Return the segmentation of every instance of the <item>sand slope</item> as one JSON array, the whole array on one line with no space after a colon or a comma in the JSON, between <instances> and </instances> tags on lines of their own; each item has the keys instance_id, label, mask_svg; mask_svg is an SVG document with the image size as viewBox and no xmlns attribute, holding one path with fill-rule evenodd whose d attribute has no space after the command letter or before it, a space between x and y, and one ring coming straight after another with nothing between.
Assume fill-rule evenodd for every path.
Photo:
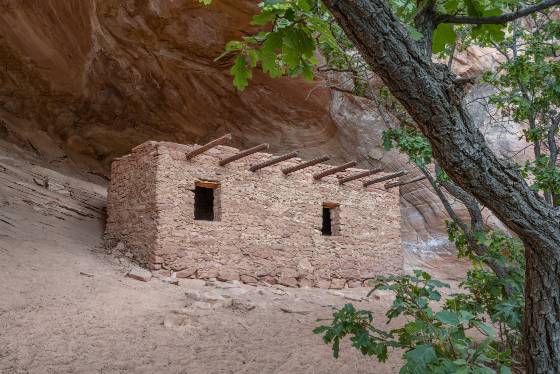
<instances>
[{"instance_id":1,"label":"sand slope","mask_svg":"<svg viewBox=\"0 0 560 374\"><path fill-rule=\"evenodd\" d=\"M349 348L344 348L341 359L334 360L329 349L311 331L317 324L315 319L328 317L333 307L349 302L377 311L383 323L382 313L389 301L384 298L355 302L367 293L366 288L340 291L242 285L217 282L185 281L175 286L156 278L146 283L125 277L132 265L127 258L105 251L101 240L105 191L105 185L84 180L97 178L74 174L70 164L46 165L10 145L0 143L0 373L320 373L398 373L398 359L382 365L361 356Z\"/></svg>"}]
</instances>

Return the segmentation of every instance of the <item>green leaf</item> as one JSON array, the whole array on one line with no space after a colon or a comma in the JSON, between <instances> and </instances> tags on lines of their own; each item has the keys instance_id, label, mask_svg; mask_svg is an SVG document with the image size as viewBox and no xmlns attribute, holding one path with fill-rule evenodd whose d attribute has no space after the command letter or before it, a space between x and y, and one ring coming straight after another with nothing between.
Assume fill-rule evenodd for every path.
<instances>
[{"instance_id":1,"label":"green leaf","mask_svg":"<svg viewBox=\"0 0 560 374\"><path fill-rule=\"evenodd\" d=\"M457 13L459 3L458 0L447 0L444 4L443 6L447 14L453 14Z\"/></svg>"},{"instance_id":2,"label":"green leaf","mask_svg":"<svg viewBox=\"0 0 560 374\"><path fill-rule=\"evenodd\" d=\"M322 18L314 16L310 16L307 20L309 27L320 34L320 41L327 44L331 48L335 50L339 50L339 46L336 39L333 35L330 29L330 23Z\"/></svg>"},{"instance_id":3,"label":"green leaf","mask_svg":"<svg viewBox=\"0 0 560 374\"><path fill-rule=\"evenodd\" d=\"M302 71L302 76L306 79L310 81L313 81L314 77L313 69L312 69L311 65L306 64L306 65L303 66Z\"/></svg>"},{"instance_id":4,"label":"green leaf","mask_svg":"<svg viewBox=\"0 0 560 374\"><path fill-rule=\"evenodd\" d=\"M465 323L470 321L474 319L475 316L470 312L465 310L461 310L458 312L459 318L459 322L461 323Z\"/></svg>"},{"instance_id":5,"label":"green leaf","mask_svg":"<svg viewBox=\"0 0 560 374\"><path fill-rule=\"evenodd\" d=\"M241 55L238 55L235 60L234 64L230 71L234 78L233 83L238 90L243 91L247 87L249 78L252 78L252 73L246 61L245 56Z\"/></svg>"},{"instance_id":6,"label":"green leaf","mask_svg":"<svg viewBox=\"0 0 560 374\"><path fill-rule=\"evenodd\" d=\"M277 53L282 47L283 32L281 31L269 33L262 47L259 51L259 55L261 62L261 67L264 72L269 74L273 79L282 75L282 69L278 62Z\"/></svg>"},{"instance_id":7,"label":"green leaf","mask_svg":"<svg viewBox=\"0 0 560 374\"><path fill-rule=\"evenodd\" d=\"M418 41L420 41L423 37L424 35L418 31L415 27L412 26L407 24L406 27L409 33L413 40Z\"/></svg>"},{"instance_id":8,"label":"green leaf","mask_svg":"<svg viewBox=\"0 0 560 374\"><path fill-rule=\"evenodd\" d=\"M430 291L428 295L428 298L431 300L437 301L441 300L441 294L438 292L434 291Z\"/></svg>"},{"instance_id":9,"label":"green leaf","mask_svg":"<svg viewBox=\"0 0 560 374\"><path fill-rule=\"evenodd\" d=\"M493 337L497 334L496 333L494 329L490 326L482 322L478 321L474 320L476 321L473 321L473 325L480 329L482 331L487 335Z\"/></svg>"},{"instance_id":10,"label":"green leaf","mask_svg":"<svg viewBox=\"0 0 560 374\"><path fill-rule=\"evenodd\" d=\"M468 15L471 16L479 17L483 16L483 14L484 8L482 3L477 0L464 0L465 4L467 8Z\"/></svg>"},{"instance_id":11,"label":"green leaf","mask_svg":"<svg viewBox=\"0 0 560 374\"><path fill-rule=\"evenodd\" d=\"M224 49L224 52L214 59L214 61L218 61L219 60L228 54L234 51L238 51L243 49L243 43L239 41L231 41L226 44L226 45Z\"/></svg>"},{"instance_id":12,"label":"green leaf","mask_svg":"<svg viewBox=\"0 0 560 374\"><path fill-rule=\"evenodd\" d=\"M475 367L477 368L473 368L471 371L472 374L495 374L495 371L489 368L485 367Z\"/></svg>"},{"instance_id":13,"label":"green leaf","mask_svg":"<svg viewBox=\"0 0 560 374\"><path fill-rule=\"evenodd\" d=\"M298 2L297 4L300 9L305 12L310 12L312 8L312 5L310 0L298 0Z\"/></svg>"},{"instance_id":14,"label":"green leaf","mask_svg":"<svg viewBox=\"0 0 560 374\"><path fill-rule=\"evenodd\" d=\"M259 55L257 51L253 49L250 49L246 51L246 55L249 60L250 64L251 69L252 68L256 67L258 59L259 59Z\"/></svg>"},{"instance_id":15,"label":"green leaf","mask_svg":"<svg viewBox=\"0 0 560 374\"><path fill-rule=\"evenodd\" d=\"M417 299L417 303L419 308L422 309L428 305L428 299L424 297L421 297Z\"/></svg>"},{"instance_id":16,"label":"green leaf","mask_svg":"<svg viewBox=\"0 0 560 374\"><path fill-rule=\"evenodd\" d=\"M434 362L437 358L436 353L434 349L431 345L419 345L415 348L405 353L405 358L415 364L422 368L424 368L430 363Z\"/></svg>"},{"instance_id":17,"label":"green leaf","mask_svg":"<svg viewBox=\"0 0 560 374\"><path fill-rule=\"evenodd\" d=\"M273 22L276 17L276 13L272 12L264 11L259 14L256 15L252 17L251 23L252 25L259 26L266 25Z\"/></svg>"},{"instance_id":18,"label":"green leaf","mask_svg":"<svg viewBox=\"0 0 560 374\"><path fill-rule=\"evenodd\" d=\"M445 324L454 325L456 325L460 323L459 317L456 313L445 310L436 313L436 318L441 322Z\"/></svg>"},{"instance_id":19,"label":"green leaf","mask_svg":"<svg viewBox=\"0 0 560 374\"><path fill-rule=\"evenodd\" d=\"M439 24L437 28L434 30L433 37L432 49L434 53L439 53L445 50L446 46L454 44L457 36L456 35L454 28L452 24Z\"/></svg>"},{"instance_id":20,"label":"green leaf","mask_svg":"<svg viewBox=\"0 0 560 374\"><path fill-rule=\"evenodd\" d=\"M313 333L316 334L320 334L328 330L330 328L327 326L321 325L323 326L319 326L312 330Z\"/></svg>"},{"instance_id":21,"label":"green leaf","mask_svg":"<svg viewBox=\"0 0 560 374\"><path fill-rule=\"evenodd\" d=\"M295 68L299 67L301 60L312 57L315 49L315 43L311 36L302 30L292 28L285 33L283 40L282 50L283 58L289 68Z\"/></svg>"},{"instance_id":22,"label":"green leaf","mask_svg":"<svg viewBox=\"0 0 560 374\"><path fill-rule=\"evenodd\" d=\"M512 374L512 372L510 368L506 366L501 366L500 368L500 372L498 373L503 374Z\"/></svg>"},{"instance_id":23,"label":"green leaf","mask_svg":"<svg viewBox=\"0 0 560 374\"><path fill-rule=\"evenodd\" d=\"M442 288L450 288L450 285L444 282L440 281L436 279L431 279L428 283L428 285L435 287Z\"/></svg>"},{"instance_id":24,"label":"green leaf","mask_svg":"<svg viewBox=\"0 0 560 374\"><path fill-rule=\"evenodd\" d=\"M477 39L482 42L502 42L505 38L505 33L503 29L505 27L502 25L478 25L472 29L472 37Z\"/></svg>"}]
</instances>

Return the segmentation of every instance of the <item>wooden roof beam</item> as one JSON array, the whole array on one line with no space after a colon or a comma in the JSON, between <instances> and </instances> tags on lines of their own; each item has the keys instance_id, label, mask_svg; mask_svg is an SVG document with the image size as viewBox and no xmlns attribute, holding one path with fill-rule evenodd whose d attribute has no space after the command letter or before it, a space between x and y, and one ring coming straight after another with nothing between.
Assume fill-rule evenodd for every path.
<instances>
[{"instance_id":1,"label":"wooden roof beam","mask_svg":"<svg viewBox=\"0 0 560 374\"><path fill-rule=\"evenodd\" d=\"M253 172L254 172L263 168L274 165L281 162L292 158L297 157L298 153L299 152L296 151L276 157L272 158L268 160L251 166L249 170Z\"/></svg>"},{"instance_id":2,"label":"wooden roof beam","mask_svg":"<svg viewBox=\"0 0 560 374\"><path fill-rule=\"evenodd\" d=\"M187 153L186 154L186 159L188 160L193 158L198 155L203 153L219 145L221 145L231 141L232 137L229 133L225 135L212 141L193 150Z\"/></svg>"},{"instance_id":3,"label":"wooden roof beam","mask_svg":"<svg viewBox=\"0 0 560 374\"><path fill-rule=\"evenodd\" d=\"M328 169L322 172L313 175L314 180L319 180L325 177L345 170L348 168L355 166L357 163L356 161L352 161L342 165Z\"/></svg>"},{"instance_id":4,"label":"wooden roof beam","mask_svg":"<svg viewBox=\"0 0 560 374\"><path fill-rule=\"evenodd\" d=\"M384 188L386 189L390 189L396 187L398 187L421 181L427 178L426 177L421 175L422 176L418 176L412 179L407 181L400 182L394 181L396 182L390 182L386 184L385 184Z\"/></svg>"},{"instance_id":5,"label":"wooden roof beam","mask_svg":"<svg viewBox=\"0 0 560 374\"><path fill-rule=\"evenodd\" d=\"M366 177L380 172L384 170L382 168L378 168L376 169L368 170L366 171L357 173L340 179L339 182L341 185L345 183L365 177Z\"/></svg>"},{"instance_id":6,"label":"wooden roof beam","mask_svg":"<svg viewBox=\"0 0 560 374\"><path fill-rule=\"evenodd\" d=\"M257 146L247 149L227 158L220 160L219 164L220 166L224 166L232 162L248 156L255 153L269 149L269 145L265 143L264 143Z\"/></svg>"},{"instance_id":7,"label":"wooden roof beam","mask_svg":"<svg viewBox=\"0 0 560 374\"><path fill-rule=\"evenodd\" d=\"M371 185L385 181L409 174L407 173L409 172L405 170L401 170L401 171L394 173L378 178L363 182L363 187L367 187Z\"/></svg>"},{"instance_id":8,"label":"wooden roof beam","mask_svg":"<svg viewBox=\"0 0 560 374\"><path fill-rule=\"evenodd\" d=\"M282 172L286 175L302 169L316 165L320 163L328 161L330 158L330 156L325 156L317 158L316 158L309 161L303 162L297 165L282 169Z\"/></svg>"}]
</instances>

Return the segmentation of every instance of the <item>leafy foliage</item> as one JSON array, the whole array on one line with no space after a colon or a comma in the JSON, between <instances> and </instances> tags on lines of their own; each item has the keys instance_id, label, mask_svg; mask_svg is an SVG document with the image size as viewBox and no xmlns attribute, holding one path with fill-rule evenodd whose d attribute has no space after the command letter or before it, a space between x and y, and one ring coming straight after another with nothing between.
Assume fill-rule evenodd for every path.
<instances>
[{"instance_id":1,"label":"leafy foliage","mask_svg":"<svg viewBox=\"0 0 560 374\"><path fill-rule=\"evenodd\" d=\"M434 305L442 300L441 288L449 288L449 285L434 279L427 272L415 271L413 275L392 275L379 277L373 290L387 290L393 292L395 296L394 302L386 314L389 323L392 319L404 317L406 322L402 327L385 332L374 325L371 311L357 310L350 303L334 313L330 325L323 325L316 328L313 332L323 335L324 342L332 345L333 355L338 358L340 347L340 340L349 335L352 346L365 355L374 356L381 362L387 359L389 349L398 348L404 350L403 358L405 363L400 372L404 374L441 373L510 373L513 362L510 351L502 346L496 339L497 334L493 327L486 322L484 312L466 302L465 294L456 295L447 300L439 312ZM475 340L474 336L481 336Z\"/></svg>"},{"instance_id":2,"label":"leafy foliage","mask_svg":"<svg viewBox=\"0 0 560 374\"><path fill-rule=\"evenodd\" d=\"M496 231L482 232L478 233L477 244L485 246L486 250L483 255L476 255L467 243L467 239L464 232L453 223L448 223L448 231L450 240L456 244L459 256L468 258L472 264L465 281L460 285L470 292L446 301L448 306L454 309L467 310L475 314L483 314L489 317L492 324L498 327L500 332L499 337L502 349L507 349L515 353L521 343L522 318L524 305L524 297L523 293L525 269L524 248L520 240ZM489 270L486 264L491 262L497 264L506 271L506 276L500 276Z\"/></svg>"},{"instance_id":3,"label":"leafy foliage","mask_svg":"<svg viewBox=\"0 0 560 374\"><path fill-rule=\"evenodd\" d=\"M364 94L365 83L372 73L331 15L319 0L265 0L259 4L260 12L251 19L253 25L262 27L262 31L227 44L224 52L219 58L229 54L240 56L246 60L245 65L237 62L237 68L230 71L234 78L234 84L240 91L246 87L251 76L250 71L257 66L272 77L287 76L302 76L307 79L313 79L315 69L320 68L316 52L320 52L326 63L327 70L345 71L351 74L357 94ZM447 55L456 43L458 34L467 35L465 46L469 43L489 44L504 40L506 25L459 25L440 23L435 30L432 37L433 51L442 55ZM494 1L484 0L449 0L436 2L436 14L466 15L480 17L495 16L516 8L522 2L515 0ZM390 0L389 3L396 14L407 27L411 37L415 40L422 39L422 34L415 28L415 18L428 1L415 2L404 0ZM213 0L198 0L207 6Z\"/></svg>"},{"instance_id":4,"label":"leafy foliage","mask_svg":"<svg viewBox=\"0 0 560 374\"><path fill-rule=\"evenodd\" d=\"M522 174L526 177L533 176L533 181L532 188L537 191L548 191L553 193L556 195L560 194L560 171L555 162L551 164L549 155L542 155L535 160L527 160L522 170Z\"/></svg>"},{"instance_id":5,"label":"leafy foliage","mask_svg":"<svg viewBox=\"0 0 560 374\"><path fill-rule=\"evenodd\" d=\"M521 328L523 309L524 260L522 243L517 239L496 231L478 234L478 243L488 248L481 257L473 252L464 232L455 224L448 223L449 239L455 243L459 251L459 256L467 258L473 263L465 281L459 284L463 291L442 300L441 288L449 288L449 285L432 278L427 272L416 270L413 275L393 275L378 277L372 292L379 290L391 291L396 298L387 313L388 323L397 318L404 321L403 326L389 331L381 329L373 324L373 316L370 311L358 310L350 303L334 312L330 325L322 325L313 330L317 334L322 334L324 343L332 344L334 358L339 356L341 339L349 337L353 347L365 355L373 356L383 363L392 349L404 350L403 358L405 363L400 372L404 374L441 373L511 373L511 368L518 366L520 359ZM507 275L500 277L485 266L490 261L498 262L507 271Z\"/></svg>"},{"instance_id":6,"label":"leafy foliage","mask_svg":"<svg viewBox=\"0 0 560 374\"><path fill-rule=\"evenodd\" d=\"M442 23L434 30L432 46L433 53L442 53L446 51L446 47L448 47L456 42L457 37L456 32L453 25L449 24Z\"/></svg>"},{"instance_id":7,"label":"leafy foliage","mask_svg":"<svg viewBox=\"0 0 560 374\"><path fill-rule=\"evenodd\" d=\"M307 79L313 79L313 67L319 63L315 52L318 46L327 51L327 55L334 55L340 49L334 34L343 34L338 27L331 24L332 19L318 0L279 1L267 0L259 4L261 12L253 17L252 24L258 26L272 25L271 31L261 31L254 35L244 37L242 40L229 42L225 48L225 52L219 58L232 53L236 54L236 68L231 70L234 80L234 84L238 89L242 90L246 87L251 76L251 70L260 64L262 70L272 77L278 77L282 75L295 76L302 76ZM238 59L244 59L246 63L240 63Z\"/></svg>"},{"instance_id":8,"label":"leafy foliage","mask_svg":"<svg viewBox=\"0 0 560 374\"><path fill-rule=\"evenodd\" d=\"M535 156L534 160L527 161L522 170L525 177L534 179L533 188L546 194L558 195L560 191L560 172L556 163L558 154L556 140L560 123L560 61L557 57L560 51L560 45L556 42L560 36L560 21L545 17L533 16L531 28L512 25L510 29L511 35L497 47L507 59L495 73L487 73L484 80L498 90L490 98L489 103L497 107L501 115L526 126L522 134L525 140L533 144ZM543 154L541 148L544 144L549 154Z\"/></svg>"},{"instance_id":9,"label":"leafy foliage","mask_svg":"<svg viewBox=\"0 0 560 374\"><path fill-rule=\"evenodd\" d=\"M418 165L424 165L432 162L432 149L427 139L413 126L402 126L401 128L395 129L389 129L383 132L383 144L385 149L389 150L395 147L404 154L409 155L410 161Z\"/></svg>"}]
</instances>

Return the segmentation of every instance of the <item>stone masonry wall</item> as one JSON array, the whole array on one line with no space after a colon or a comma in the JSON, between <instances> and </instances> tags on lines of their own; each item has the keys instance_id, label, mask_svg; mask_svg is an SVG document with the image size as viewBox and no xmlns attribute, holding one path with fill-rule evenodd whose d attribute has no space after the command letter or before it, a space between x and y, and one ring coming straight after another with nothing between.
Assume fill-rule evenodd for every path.
<instances>
[{"instance_id":1,"label":"stone masonry wall","mask_svg":"<svg viewBox=\"0 0 560 374\"><path fill-rule=\"evenodd\" d=\"M111 182L108 189L107 204L107 218L105 234L105 241L107 246L112 247L117 246L119 242L126 243L126 247L132 254L135 260L142 264L146 264L157 261L153 256L157 249L157 221L158 211L156 205L156 174L158 158L157 153L157 148L150 143L145 143L133 149L133 154L113 160L111 168Z\"/></svg>"},{"instance_id":2,"label":"stone masonry wall","mask_svg":"<svg viewBox=\"0 0 560 374\"><path fill-rule=\"evenodd\" d=\"M335 175L314 182L312 175L331 166L319 165L284 176L280 169L302 161L294 159L254 172L248 170L251 165L269 159L271 154L258 153L221 167L218 160L237 153L237 149L221 146L187 161L184 155L194 147L162 142L149 142L136 148L132 155L115 161L109 194L107 238L120 238L136 255L137 259L153 270L163 268L176 272L177 277L214 278L252 283L259 280L291 286L307 286L341 288L346 286L353 287L378 275L402 272L403 262L400 234L400 211L397 191L387 191L379 186L363 188L360 180L340 186ZM197 181L219 182L215 201L218 220L211 221L194 220L194 188ZM334 211L334 236L321 235L322 207L325 202L340 204ZM362 170L350 169L338 176L351 174Z\"/></svg>"}]
</instances>

